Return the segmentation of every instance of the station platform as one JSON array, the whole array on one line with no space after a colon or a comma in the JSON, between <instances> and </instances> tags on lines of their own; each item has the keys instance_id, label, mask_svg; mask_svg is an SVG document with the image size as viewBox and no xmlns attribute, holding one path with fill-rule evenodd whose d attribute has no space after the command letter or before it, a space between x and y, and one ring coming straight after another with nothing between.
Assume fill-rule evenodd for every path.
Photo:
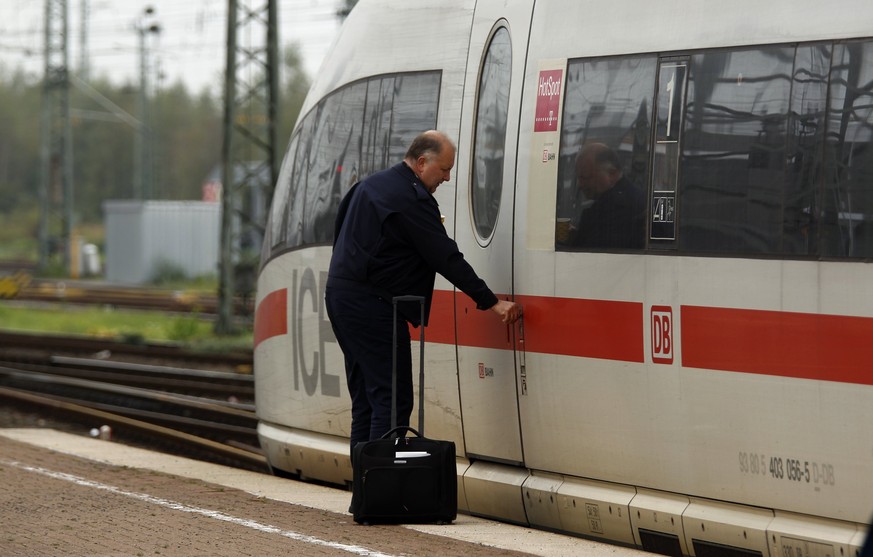
<instances>
[{"instance_id":1,"label":"station platform","mask_svg":"<svg viewBox=\"0 0 873 557\"><path fill-rule=\"evenodd\" d=\"M108 556L169 556L362 555L373 556L428 555L478 557L504 555L640 557L646 552L461 515L450 525L357 526L348 512L350 492L173 456L49 429L22 429L0 429L0 555L33 557L69 555Z\"/></svg>"}]
</instances>

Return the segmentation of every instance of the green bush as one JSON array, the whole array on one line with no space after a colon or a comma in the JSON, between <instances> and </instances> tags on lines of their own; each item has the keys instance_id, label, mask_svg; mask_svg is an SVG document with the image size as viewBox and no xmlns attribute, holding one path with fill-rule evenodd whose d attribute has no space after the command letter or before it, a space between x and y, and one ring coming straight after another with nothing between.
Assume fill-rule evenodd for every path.
<instances>
[{"instance_id":1,"label":"green bush","mask_svg":"<svg viewBox=\"0 0 873 557\"><path fill-rule=\"evenodd\" d=\"M190 316L175 317L168 322L166 330L166 335L169 340L180 342L186 342L200 336L202 321L196 315Z\"/></svg>"}]
</instances>

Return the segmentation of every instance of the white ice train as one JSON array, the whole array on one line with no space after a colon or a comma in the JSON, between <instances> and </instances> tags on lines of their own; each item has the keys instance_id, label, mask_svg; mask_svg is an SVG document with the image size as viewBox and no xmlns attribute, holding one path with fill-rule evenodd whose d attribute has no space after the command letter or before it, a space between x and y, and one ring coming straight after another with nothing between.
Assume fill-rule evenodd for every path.
<instances>
[{"instance_id":1,"label":"white ice train","mask_svg":"<svg viewBox=\"0 0 873 557\"><path fill-rule=\"evenodd\" d=\"M457 442L460 507L468 513L636 546L660 553L704 557L851 557L859 552L873 508L873 8L871 0L617 0L445 0L437 2L362 0L347 20L309 93L286 154L274 196L258 282L254 356L260 439L273 470L340 484L352 480L348 452L350 409L341 355L325 314L323 297L337 203L355 180L400 161L413 135L435 127L455 138L458 149L453 178L436 193L448 230L479 274L499 296L522 302L524 323L508 329L438 276L426 350L426 435ZM583 227L589 202L577 189L574 155L587 142L602 142L617 152L626 178L647 197L645 223L632 246L575 244L569 231Z\"/></svg>"}]
</instances>

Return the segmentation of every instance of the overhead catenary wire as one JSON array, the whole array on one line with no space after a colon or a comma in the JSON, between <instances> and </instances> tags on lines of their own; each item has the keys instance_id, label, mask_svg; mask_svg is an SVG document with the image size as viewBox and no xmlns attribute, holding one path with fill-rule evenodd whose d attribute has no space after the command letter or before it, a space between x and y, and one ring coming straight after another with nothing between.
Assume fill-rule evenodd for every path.
<instances>
[{"instance_id":1,"label":"overhead catenary wire","mask_svg":"<svg viewBox=\"0 0 873 557\"><path fill-rule=\"evenodd\" d=\"M119 83L136 82L137 37L132 25L136 16L146 4L155 6L155 14L163 29L159 44L154 45L154 53L159 59L163 77L161 84L181 82L198 91L207 86L215 96L220 95L224 58L227 0L205 0L183 3L155 0L134 4L119 0L88 0L90 4L90 17L87 28L90 77ZM340 25L336 12L343 0L279 0L278 5L280 55L285 46L297 44L308 73L314 73ZM34 80L40 79L42 73L43 39L42 2L4 0L0 5L0 75L21 69ZM78 0L70 0L70 39L78 36L81 25ZM81 59L80 40L70 40L70 61Z\"/></svg>"}]
</instances>

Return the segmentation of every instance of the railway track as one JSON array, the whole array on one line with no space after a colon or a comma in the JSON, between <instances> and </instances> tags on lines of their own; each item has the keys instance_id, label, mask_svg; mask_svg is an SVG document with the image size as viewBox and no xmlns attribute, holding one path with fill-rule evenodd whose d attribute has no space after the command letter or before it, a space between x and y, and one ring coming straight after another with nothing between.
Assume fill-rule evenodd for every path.
<instances>
[{"instance_id":1,"label":"railway track","mask_svg":"<svg viewBox=\"0 0 873 557\"><path fill-rule=\"evenodd\" d=\"M143 309L214 314L218 312L219 298L213 292L190 289L183 290L143 286L128 286L89 280L32 278L36 268L34 263L23 261L0 261L0 299L13 299L34 302L56 302L105 305ZM237 296L233 301L235 315L239 317L251 317L253 310L253 300L251 296Z\"/></svg>"},{"instance_id":2,"label":"railway track","mask_svg":"<svg viewBox=\"0 0 873 557\"><path fill-rule=\"evenodd\" d=\"M132 343L108 339L98 339L93 337L18 333L0 331L0 359L48 363L52 355L62 353L89 357L98 354L108 358L135 358L161 362L165 361L177 363L181 362L188 366L196 368L224 368L234 371L251 371L252 355L251 350L220 353L208 352L193 352L175 344L138 342Z\"/></svg>"},{"instance_id":3,"label":"railway track","mask_svg":"<svg viewBox=\"0 0 873 557\"><path fill-rule=\"evenodd\" d=\"M82 425L81 432L87 432L89 426L101 436L110 430L112 439L143 445L163 451L263 472L269 471L258 445L252 376L236 373L65 356L50 356L47 362L0 361L0 403L29 409L40 414Z\"/></svg>"},{"instance_id":4,"label":"railway track","mask_svg":"<svg viewBox=\"0 0 873 557\"><path fill-rule=\"evenodd\" d=\"M42 302L57 302L104 305L141 309L214 314L218 312L218 296L205 292L133 287L94 283L87 281L71 281L22 278L6 277L11 287L4 290L9 292L7 297L21 301ZM238 297L234 302L234 313L239 316L250 316L253 312L253 302L250 298Z\"/></svg>"}]
</instances>

